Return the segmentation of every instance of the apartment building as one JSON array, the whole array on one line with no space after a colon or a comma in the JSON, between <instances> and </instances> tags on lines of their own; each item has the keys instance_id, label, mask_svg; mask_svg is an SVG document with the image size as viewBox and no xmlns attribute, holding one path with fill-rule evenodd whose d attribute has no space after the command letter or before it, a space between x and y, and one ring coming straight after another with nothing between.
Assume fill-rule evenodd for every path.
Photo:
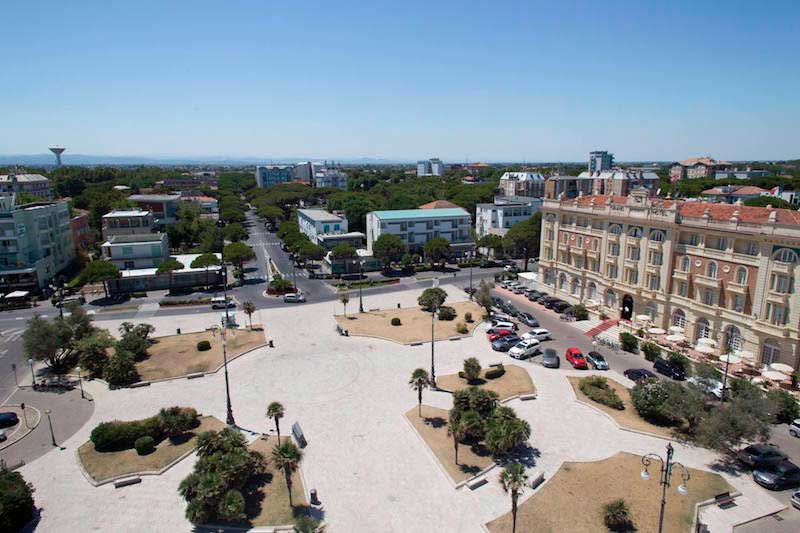
<instances>
[{"instance_id":1,"label":"apartment building","mask_svg":"<svg viewBox=\"0 0 800 533\"><path fill-rule=\"evenodd\" d=\"M147 234L115 235L111 237L101 246L102 257L111 262L121 270L157 268L160 263L169 258L169 251L166 233L151 233Z\"/></svg>"},{"instance_id":2,"label":"apartment building","mask_svg":"<svg viewBox=\"0 0 800 533\"><path fill-rule=\"evenodd\" d=\"M610 170L613 169L614 155L606 151L591 151L589 155L588 172L592 173Z\"/></svg>"},{"instance_id":3,"label":"apartment building","mask_svg":"<svg viewBox=\"0 0 800 533\"><path fill-rule=\"evenodd\" d=\"M490 234L502 236L516 223L530 218L534 213L540 209L543 201L539 198L533 198L513 196L511 197L497 196L492 203L481 203L476 205L475 231L478 239Z\"/></svg>"},{"instance_id":4,"label":"apartment building","mask_svg":"<svg viewBox=\"0 0 800 533\"><path fill-rule=\"evenodd\" d=\"M800 248L800 213L791 210L700 202L688 202L650 197L640 189L627 196L594 195L567 200L545 200L542 208L543 220L541 243L541 279L550 293L572 303L583 303L596 312L628 320L638 314L648 314L658 327L680 326L691 341L706 337L716 339L724 349L740 349L755 353L764 364L780 361L798 367L800 363L800 302L795 292Z\"/></svg>"},{"instance_id":5,"label":"apartment building","mask_svg":"<svg viewBox=\"0 0 800 533\"><path fill-rule=\"evenodd\" d=\"M740 200L744 201L762 196L768 195L768 191L759 187L754 186L726 185L711 188L701 192L702 196L706 197L709 201L716 202L734 203Z\"/></svg>"},{"instance_id":6,"label":"apartment building","mask_svg":"<svg viewBox=\"0 0 800 533\"><path fill-rule=\"evenodd\" d=\"M38 290L47 286L56 274L67 268L75 256L75 246L73 242L69 208L66 202L40 202L21 205L15 205L13 196L2 196L0 200L0 292L9 292L17 289L28 290Z\"/></svg>"},{"instance_id":7,"label":"apartment building","mask_svg":"<svg viewBox=\"0 0 800 533\"><path fill-rule=\"evenodd\" d=\"M417 176L442 176L444 173L444 165L440 159L436 158L431 158L433 159L418 161L417 166Z\"/></svg>"},{"instance_id":8,"label":"apartment building","mask_svg":"<svg viewBox=\"0 0 800 533\"><path fill-rule=\"evenodd\" d=\"M427 241L437 237L446 238L450 243L453 254L462 255L473 250L474 246L470 236L471 218L468 212L460 207L459 208L417 209L376 211L368 213L366 218L367 238L367 250L371 255L373 243L383 234L387 233L397 235L406 245L409 251L420 252Z\"/></svg>"},{"instance_id":9,"label":"apartment building","mask_svg":"<svg viewBox=\"0 0 800 533\"><path fill-rule=\"evenodd\" d=\"M133 202L136 206L142 210L151 212L153 217L153 225L157 227L172 224L177 221L177 213L181 197L181 194L136 194L128 197L129 201Z\"/></svg>"},{"instance_id":10,"label":"apartment building","mask_svg":"<svg viewBox=\"0 0 800 533\"><path fill-rule=\"evenodd\" d=\"M626 196L635 190L643 188L651 195L656 195L659 188L659 176L653 172L635 171L616 169L611 171L595 172L584 171L577 176L554 175L546 180L544 196L550 199L556 199L561 198L570 199L575 197L601 194Z\"/></svg>"},{"instance_id":11,"label":"apartment building","mask_svg":"<svg viewBox=\"0 0 800 533\"><path fill-rule=\"evenodd\" d=\"M317 188L336 188L342 190L347 190L348 176L339 169L332 167L324 167L315 171L314 177L313 186Z\"/></svg>"},{"instance_id":12,"label":"apartment building","mask_svg":"<svg viewBox=\"0 0 800 533\"><path fill-rule=\"evenodd\" d=\"M684 179L699 179L703 178L714 177L718 171L724 171L730 167L730 163L725 161L718 161L708 156L704 157L691 158L678 162L670 167L670 178L672 182Z\"/></svg>"},{"instance_id":13,"label":"apartment building","mask_svg":"<svg viewBox=\"0 0 800 533\"><path fill-rule=\"evenodd\" d=\"M150 211L138 209L124 209L114 210L102 216L101 222L102 226L102 234L104 239L108 239L113 236L120 235L124 235L147 234L153 231L154 222L152 213Z\"/></svg>"},{"instance_id":14,"label":"apartment building","mask_svg":"<svg viewBox=\"0 0 800 533\"><path fill-rule=\"evenodd\" d=\"M503 195L507 197L519 196L540 198L544 196L545 190L545 178L542 174L533 172L506 172L500 177L499 186Z\"/></svg>"},{"instance_id":15,"label":"apartment building","mask_svg":"<svg viewBox=\"0 0 800 533\"><path fill-rule=\"evenodd\" d=\"M0 175L0 195L3 196L22 193L23 192L44 200L48 200L52 198L50 183L50 179L38 174L16 174L10 173L6 175Z\"/></svg>"},{"instance_id":16,"label":"apartment building","mask_svg":"<svg viewBox=\"0 0 800 533\"><path fill-rule=\"evenodd\" d=\"M93 244L94 240L94 234L89 224L88 211L79 209L73 209L70 221L70 227L74 246L76 251L85 250Z\"/></svg>"},{"instance_id":17,"label":"apartment building","mask_svg":"<svg viewBox=\"0 0 800 533\"><path fill-rule=\"evenodd\" d=\"M291 182L294 178L294 168L290 165L266 165L264 166L257 166L255 172L256 183L259 188L268 188L282 183Z\"/></svg>"}]
</instances>

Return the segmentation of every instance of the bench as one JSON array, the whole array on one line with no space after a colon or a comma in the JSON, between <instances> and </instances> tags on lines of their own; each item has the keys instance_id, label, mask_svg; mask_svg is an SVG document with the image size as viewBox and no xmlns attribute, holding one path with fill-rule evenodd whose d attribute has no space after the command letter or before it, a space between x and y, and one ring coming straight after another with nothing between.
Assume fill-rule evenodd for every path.
<instances>
[{"instance_id":1,"label":"bench","mask_svg":"<svg viewBox=\"0 0 800 533\"><path fill-rule=\"evenodd\" d=\"M189 380L194 379L201 378L205 376L205 373L201 372L196 373L188 374L185 378Z\"/></svg>"},{"instance_id":2,"label":"bench","mask_svg":"<svg viewBox=\"0 0 800 533\"><path fill-rule=\"evenodd\" d=\"M148 381L143 381L145 382L137 382L129 385L128 387L131 388L136 388L149 386L152 384Z\"/></svg>"},{"instance_id":3,"label":"bench","mask_svg":"<svg viewBox=\"0 0 800 533\"><path fill-rule=\"evenodd\" d=\"M303 448L307 445L307 442L303 432L298 422L295 422L292 426L292 432L300 447Z\"/></svg>"},{"instance_id":4,"label":"bench","mask_svg":"<svg viewBox=\"0 0 800 533\"><path fill-rule=\"evenodd\" d=\"M537 397L536 393L532 393L528 394L520 395L519 399L522 401L535 400Z\"/></svg>"},{"instance_id":5,"label":"bench","mask_svg":"<svg viewBox=\"0 0 800 533\"><path fill-rule=\"evenodd\" d=\"M483 476L472 479L467 484L468 488L473 491L482 486L488 483L488 480Z\"/></svg>"},{"instance_id":6,"label":"bench","mask_svg":"<svg viewBox=\"0 0 800 533\"><path fill-rule=\"evenodd\" d=\"M733 496L729 492L725 492L719 494L714 497L715 503L718 507L722 509L726 509L735 506L735 501Z\"/></svg>"},{"instance_id":7,"label":"bench","mask_svg":"<svg viewBox=\"0 0 800 533\"><path fill-rule=\"evenodd\" d=\"M502 362L498 363L494 363L489 365L489 367L495 368L504 366Z\"/></svg>"},{"instance_id":8,"label":"bench","mask_svg":"<svg viewBox=\"0 0 800 533\"><path fill-rule=\"evenodd\" d=\"M544 482L544 473L540 473L539 475L534 478L533 479L530 484L532 489L535 489Z\"/></svg>"},{"instance_id":9,"label":"bench","mask_svg":"<svg viewBox=\"0 0 800 533\"><path fill-rule=\"evenodd\" d=\"M114 482L114 488L121 488L127 486L137 484L142 482L141 477L131 477L133 478L128 478L117 481Z\"/></svg>"}]
</instances>

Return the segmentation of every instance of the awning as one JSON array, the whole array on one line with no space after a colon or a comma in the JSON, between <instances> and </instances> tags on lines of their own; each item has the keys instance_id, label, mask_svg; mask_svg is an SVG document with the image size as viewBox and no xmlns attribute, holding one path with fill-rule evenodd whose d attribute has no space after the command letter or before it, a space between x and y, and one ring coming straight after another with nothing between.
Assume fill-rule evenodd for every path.
<instances>
[{"instance_id":1,"label":"awning","mask_svg":"<svg viewBox=\"0 0 800 533\"><path fill-rule=\"evenodd\" d=\"M14 291L5 295L4 298L23 298L28 297L29 293L29 291L23 291L19 290L21 291Z\"/></svg>"}]
</instances>

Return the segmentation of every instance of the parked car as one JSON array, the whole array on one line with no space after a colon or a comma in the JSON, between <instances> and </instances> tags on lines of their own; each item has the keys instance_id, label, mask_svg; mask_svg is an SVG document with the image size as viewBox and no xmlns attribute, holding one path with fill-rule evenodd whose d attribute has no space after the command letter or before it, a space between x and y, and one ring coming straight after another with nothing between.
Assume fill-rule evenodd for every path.
<instances>
[{"instance_id":1,"label":"parked car","mask_svg":"<svg viewBox=\"0 0 800 533\"><path fill-rule=\"evenodd\" d=\"M791 498L791 502L794 507L798 509L800 509L800 491L796 491L792 494Z\"/></svg>"},{"instance_id":2,"label":"parked car","mask_svg":"<svg viewBox=\"0 0 800 533\"><path fill-rule=\"evenodd\" d=\"M540 297L543 295L547 295L537 290L531 290L526 296L529 301L535 301Z\"/></svg>"},{"instance_id":3,"label":"parked car","mask_svg":"<svg viewBox=\"0 0 800 533\"><path fill-rule=\"evenodd\" d=\"M518 343L521 339L516 335L507 335L509 336L504 336L497 339L491 343L491 348L495 351L507 352L512 347Z\"/></svg>"},{"instance_id":4,"label":"parked car","mask_svg":"<svg viewBox=\"0 0 800 533\"><path fill-rule=\"evenodd\" d=\"M782 461L782 462L756 470L753 474L753 479L760 485L771 490L780 490L800 486L800 469L797 465L787 460Z\"/></svg>"},{"instance_id":5,"label":"parked car","mask_svg":"<svg viewBox=\"0 0 800 533\"><path fill-rule=\"evenodd\" d=\"M4 430L0 430L0 442L3 442L7 440L7 435L5 431Z\"/></svg>"},{"instance_id":6,"label":"parked car","mask_svg":"<svg viewBox=\"0 0 800 533\"><path fill-rule=\"evenodd\" d=\"M684 380L686 377L684 370L679 366L662 358L656 358L654 362L654 370L657 372L677 380Z\"/></svg>"},{"instance_id":7,"label":"parked car","mask_svg":"<svg viewBox=\"0 0 800 533\"><path fill-rule=\"evenodd\" d=\"M509 350L509 355L513 358L522 360L529 358L535 355L539 352L539 348L540 342L535 339L522 339Z\"/></svg>"},{"instance_id":8,"label":"parked car","mask_svg":"<svg viewBox=\"0 0 800 533\"><path fill-rule=\"evenodd\" d=\"M787 457L778 447L765 444L754 444L744 448L737 453L737 459L744 464L754 469L758 469L777 464L787 459Z\"/></svg>"},{"instance_id":9,"label":"parked car","mask_svg":"<svg viewBox=\"0 0 800 533\"><path fill-rule=\"evenodd\" d=\"M655 374L646 369L640 368L636 369L629 369L624 371L623 374L625 376L636 383L652 378L656 378Z\"/></svg>"},{"instance_id":10,"label":"parked car","mask_svg":"<svg viewBox=\"0 0 800 533\"><path fill-rule=\"evenodd\" d=\"M555 307L561 304L566 304L566 302L557 298L551 298L553 299L548 299L544 304L546 308L551 309L551 310L556 308Z\"/></svg>"},{"instance_id":11,"label":"parked car","mask_svg":"<svg viewBox=\"0 0 800 533\"><path fill-rule=\"evenodd\" d=\"M541 341L551 340L552 338L550 333L547 329L543 328L533 328L528 332L523 335L523 338L532 338Z\"/></svg>"},{"instance_id":12,"label":"parked car","mask_svg":"<svg viewBox=\"0 0 800 533\"><path fill-rule=\"evenodd\" d=\"M515 323L506 321L498 321L490 324L490 325L487 329L487 333L493 333L499 330L510 330L515 331L519 328Z\"/></svg>"},{"instance_id":13,"label":"parked car","mask_svg":"<svg viewBox=\"0 0 800 533\"><path fill-rule=\"evenodd\" d=\"M603 355L598 352L594 351L590 351L586 356L587 361L591 367L597 370L608 370L609 366Z\"/></svg>"},{"instance_id":14,"label":"parked car","mask_svg":"<svg viewBox=\"0 0 800 533\"><path fill-rule=\"evenodd\" d=\"M520 313L520 312L515 306L511 305L507 305L506 310L507 313L516 318Z\"/></svg>"},{"instance_id":15,"label":"parked car","mask_svg":"<svg viewBox=\"0 0 800 533\"><path fill-rule=\"evenodd\" d=\"M0 412L0 428L11 427L19 423L19 419L16 413L12 412Z\"/></svg>"},{"instance_id":16,"label":"parked car","mask_svg":"<svg viewBox=\"0 0 800 533\"><path fill-rule=\"evenodd\" d=\"M722 391L723 387L722 382L715 380L702 380L694 376L687 378L687 382L695 385L708 395L712 395L719 399L722 399ZM800 431L799 427L798 431Z\"/></svg>"},{"instance_id":17,"label":"parked car","mask_svg":"<svg viewBox=\"0 0 800 533\"><path fill-rule=\"evenodd\" d=\"M82 295L73 295L69 296L65 296L62 300L55 303L55 307L58 308L69 306L69 305L74 303L78 305L84 305L86 302L86 298Z\"/></svg>"},{"instance_id":18,"label":"parked car","mask_svg":"<svg viewBox=\"0 0 800 533\"><path fill-rule=\"evenodd\" d=\"M305 296L301 291L296 293L288 293L283 296L283 301L287 303L301 303L307 301Z\"/></svg>"},{"instance_id":19,"label":"parked car","mask_svg":"<svg viewBox=\"0 0 800 533\"><path fill-rule=\"evenodd\" d=\"M228 296L227 301L225 297L214 297L211 301L211 305L212 309L225 309L226 307L231 308L235 308L237 303Z\"/></svg>"},{"instance_id":20,"label":"parked car","mask_svg":"<svg viewBox=\"0 0 800 533\"><path fill-rule=\"evenodd\" d=\"M501 298L497 297L492 297L492 301L494 306L497 307L501 307L503 303L503 301Z\"/></svg>"},{"instance_id":21,"label":"parked car","mask_svg":"<svg viewBox=\"0 0 800 533\"><path fill-rule=\"evenodd\" d=\"M498 338L516 334L510 329L498 329L489 334L488 338L490 342L493 342L498 339Z\"/></svg>"},{"instance_id":22,"label":"parked car","mask_svg":"<svg viewBox=\"0 0 800 533\"><path fill-rule=\"evenodd\" d=\"M513 322L513 318L511 316L499 313L495 313L492 315L491 322L493 323L497 321L509 322Z\"/></svg>"},{"instance_id":23,"label":"parked car","mask_svg":"<svg viewBox=\"0 0 800 533\"><path fill-rule=\"evenodd\" d=\"M512 288L512 292L514 292L514 294L523 294L526 289L523 285L519 284Z\"/></svg>"},{"instance_id":24,"label":"parked car","mask_svg":"<svg viewBox=\"0 0 800 533\"><path fill-rule=\"evenodd\" d=\"M512 273L516 273L520 272L520 271L519 267L515 264L506 264L504 267L504 271Z\"/></svg>"},{"instance_id":25,"label":"parked car","mask_svg":"<svg viewBox=\"0 0 800 533\"><path fill-rule=\"evenodd\" d=\"M572 306L566 302L561 301L556 303L552 308L556 313L563 314L571 314Z\"/></svg>"},{"instance_id":26,"label":"parked car","mask_svg":"<svg viewBox=\"0 0 800 533\"><path fill-rule=\"evenodd\" d=\"M482 259L479 265L479 268L492 268L499 267L500 263L497 262L492 260Z\"/></svg>"},{"instance_id":27,"label":"parked car","mask_svg":"<svg viewBox=\"0 0 800 533\"><path fill-rule=\"evenodd\" d=\"M549 348L544 351L544 354L542 360L542 366L549 368L560 368L560 359L555 350Z\"/></svg>"},{"instance_id":28,"label":"parked car","mask_svg":"<svg viewBox=\"0 0 800 533\"><path fill-rule=\"evenodd\" d=\"M579 348L575 347L571 347L566 350L565 356L567 361L572 364L573 367L577 369L588 369L588 365L585 357L582 353Z\"/></svg>"},{"instance_id":29,"label":"parked car","mask_svg":"<svg viewBox=\"0 0 800 533\"><path fill-rule=\"evenodd\" d=\"M795 437L800 437L800 419L795 419L789 426L789 434Z\"/></svg>"},{"instance_id":30,"label":"parked car","mask_svg":"<svg viewBox=\"0 0 800 533\"><path fill-rule=\"evenodd\" d=\"M542 293L542 295L537 298L536 302L543 305L551 298L555 298L546 293Z\"/></svg>"},{"instance_id":31,"label":"parked car","mask_svg":"<svg viewBox=\"0 0 800 533\"><path fill-rule=\"evenodd\" d=\"M531 314L526 312L521 312L517 318L526 325L530 327L538 327L539 325L538 321Z\"/></svg>"},{"instance_id":32,"label":"parked car","mask_svg":"<svg viewBox=\"0 0 800 533\"><path fill-rule=\"evenodd\" d=\"M514 291L515 288L522 286L516 281L506 281L505 283L505 287L507 290Z\"/></svg>"}]
</instances>

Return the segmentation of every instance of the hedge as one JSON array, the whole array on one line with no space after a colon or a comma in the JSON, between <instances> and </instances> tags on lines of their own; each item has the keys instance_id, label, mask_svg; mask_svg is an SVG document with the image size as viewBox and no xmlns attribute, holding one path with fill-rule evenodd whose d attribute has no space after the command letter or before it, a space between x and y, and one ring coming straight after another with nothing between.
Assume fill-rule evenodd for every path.
<instances>
[{"instance_id":1,"label":"hedge","mask_svg":"<svg viewBox=\"0 0 800 533\"><path fill-rule=\"evenodd\" d=\"M200 340L202 341L198 341L196 347L198 351L207 351L211 349L211 345L210 341L206 340Z\"/></svg>"},{"instance_id":2,"label":"hedge","mask_svg":"<svg viewBox=\"0 0 800 533\"><path fill-rule=\"evenodd\" d=\"M449 321L456 318L457 314L454 308L447 306L440 306L438 313L438 320L445 320Z\"/></svg>"},{"instance_id":3,"label":"hedge","mask_svg":"<svg viewBox=\"0 0 800 533\"><path fill-rule=\"evenodd\" d=\"M485 372L485 379L497 379L505 374L505 370L502 364L497 367L492 367Z\"/></svg>"},{"instance_id":4,"label":"hedge","mask_svg":"<svg viewBox=\"0 0 800 533\"><path fill-rule=\"evenodd\" d=\"M134 448L137 440L143 437L150 437L156 442L161 441L165 436L183 432L199 425L198 414L194 409L186 408L171 408L163 411L164 415L160 414L145 419L130 421L122 421L102 422L91 431L90 439L98 451L116 451ZM178 422L173 412L177 409L184 415ZM170 426L176 423L182 427L176 428Z\"/></svg>"},{"instance_id":5,"label":"hedge","mask_svg":"<svg viewBox=\"0 0 800 533\"><path fill-rule=\"evenodd\" d=\"M400 326L401 324L401 319L397 317L393 317L391 320L391 325L394 326Z\"/></svg>"},{"instance_id":6,"label":"hedge","mask_svg":"<svg viewBox=\"0 0 800 533\"><path fill-rule=\"evenodd\" d=\"M155 448L154 444L155 444L154 438L150 436L142 436L135 440L134 447L136 450L138 455L146 455L153 452Z\"/></svg>"},{"instance_id":7,"label":"hedge","mask_svg":"<svg viewBox=\"0 0 800 533\"><path fill-rule=\"evenodd\" d=\"M460 334L464 334L468 333L468 329L465 323L459 322L456 326L456 331Z\"/></svg>"},{"instance_id":8,"label":"hedge","mask_svg":"<svg viewBox=\"0 0 800 533\"><path fill-rule=\"evenodd\" d=\"M643 353L646 360L652 362L661 356L661 349L656 343L647 341L643 343L640 347L641 352Z\"/></svg>"},{"instance_id":9,"label":"hedge","mask_svg":"<svg viewBox=\"0 0 800 533\"><path fill-rule=\"evenodd\" d=\"M27 483L19 472L7 470L4 465L0 462L0 531L21 531L26 524L34 517L34 503L32 487Z\"/></svg>"},{"instance_id":10,"label":"hedge","mask_svg":"<svg viewBox=\"0 0 800 533\"><path fill-rule=\"evenodd\" d=\"M590 376L580 380L579 385L580 390L588 397L595 402L602 404L617 410L624 410L624 404L615 390L608 385L606 378L599 376Z\"/></svg>"}]
</instances>

